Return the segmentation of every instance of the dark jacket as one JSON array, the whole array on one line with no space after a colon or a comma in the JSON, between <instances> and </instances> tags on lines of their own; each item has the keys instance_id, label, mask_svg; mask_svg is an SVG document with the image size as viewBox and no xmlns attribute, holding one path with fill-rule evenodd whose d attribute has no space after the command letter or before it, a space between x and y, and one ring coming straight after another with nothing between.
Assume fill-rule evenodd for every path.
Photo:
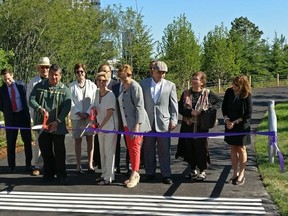
<instances>
[{"instance_id":1,"label":"dark jacket","mask_svg":"<svg viewBox=\"0 0 288 216\"><path fill-rule=\"evenodd\" d=\"M9 94L8 89L8 85L7 87L6 83L2 83L4 84L0 87L0 111L2 111L4 115L4 117L5 125L8 126L11 124L13 114L12 107L12 103ZM18 91L20 95L22 105L23 109L23 114L24 112L23 118L27 119L27 126L30 126L30 117L29 110L26 97L26 84L20 81L15 81L16 86Z\"/></svg>"}]
</instances>

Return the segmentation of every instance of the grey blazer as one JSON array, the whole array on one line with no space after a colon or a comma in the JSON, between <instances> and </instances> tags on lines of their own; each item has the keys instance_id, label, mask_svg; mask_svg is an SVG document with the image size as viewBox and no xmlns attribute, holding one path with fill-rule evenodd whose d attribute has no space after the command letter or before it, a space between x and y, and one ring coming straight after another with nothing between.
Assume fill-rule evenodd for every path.
<instances>
[{"instance_id":1,"label":"grey blazer","mask_svg":"<svg viewBox=\"0 0 288 216\"><path fill-rule=\"evenodd\" d=\"M143 91L145 104L145 108L148 115L151 126L155 126L155 130L158 132L166 132L169 130L169 126L170 122L173 124L177 125L178 121L178 102L177 98L176 87L174 83L170 81L163 79L163 84L161 89L161 93L156 103L154 103L151 93L151 84L152 78L146 78L140 82Z\"/></svg>"},{"instance_id":2,"label":"grey blazer","mask_svg":"<svg viewBox=\"0 0 288 216\"><path fill-rule=\"evenodd\" d=\"M129 87L127 91L123 90L123 104L124 112L127 123L130 132L134 128L136 124L136 123L140 123L140 127L139 132L146 132L151 131L151 127L149 121L148 116L145 110L144 105L143 93L141 87L136 81L132 79L131 85Z\"/></svg>"}]
</instances>

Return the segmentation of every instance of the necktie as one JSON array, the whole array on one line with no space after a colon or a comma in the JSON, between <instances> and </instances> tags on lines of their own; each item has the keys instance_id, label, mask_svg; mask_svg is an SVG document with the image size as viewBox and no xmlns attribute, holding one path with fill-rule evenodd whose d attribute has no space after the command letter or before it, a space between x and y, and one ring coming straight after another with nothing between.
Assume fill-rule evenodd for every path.
<instances>
[{"instance_id":1,"label":"necktie","mask_svg":"<svg viewBox=\"0 0 288 216\"><path fill-rule=\"evenodd\" d=\"M11 86L11 96L12 108L13 112L17 112L16 96L15 90L13 84L11 84L10 88Z\"/></svg>"}]
</instances>

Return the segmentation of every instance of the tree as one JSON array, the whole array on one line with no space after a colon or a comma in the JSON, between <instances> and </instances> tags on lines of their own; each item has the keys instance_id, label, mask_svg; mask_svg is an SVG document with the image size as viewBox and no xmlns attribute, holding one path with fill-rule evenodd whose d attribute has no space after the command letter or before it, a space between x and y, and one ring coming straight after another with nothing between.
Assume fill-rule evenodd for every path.
<instances>
[{"instance_id":1,"label":"tree","mask_svg":"<svg viewBox=\"0 0 288 216\"><path fill-rule=\"evenodd\" d=\"M60 66L65 68L64 81L70 81L73 76L72 68L76 63L81 62L85 63L91 68L95 68L104 57L109 57L113 56L107 46L109 43L103 43L104 40L102 36L103 31L106 30L103 26L105 19L108 15L104 12L89 7L89 4L74 4L72 8L71 1L63 0L55 0L51 1L43 0L11 0L0 5L0 48L4 49L6 52L11 51L15 54L9 61L14 68L16 78L26 81L34 75L35 66L40 56L48 56L53 63L58 63Z\"/></svg>"},{"instance_id":2,"label":"tree","mask_svg":"<svg viewBox=\"0 0 288 216\"><path fill-rule=\"evenodd\" d=\"M21 1L12 1L6 1L0 5L0 48L4 49L6 53L7 52L11 51L15 54L9 59L9 63L13 66L15 72L15 76L19 79L27 80L31 72L31 66L27 66L32 64L36 62L35 59L34 54L37 49L41 37L42 37L46 27L45 19L44 18L47 14L47 1L42 0L36 1L29 0ZM41 13L37 12L41 10Z\"/></svg>"},{"instance_id":3,"label":"tree","mask_svg":"<svg viewBox=\"0 0 288 216\"><path fill-rule=\"evenodd\" d=\"M239 17L234 20L231 24L232 26L230 32L230 37L233 43L234 51L236 56L235 58L235 62L239 67L242 74L249 75L255 75L262 74L267 72L267 70L263 64L265 55L262 50L265 50L265 40L260 40L263 33L255 24L250 21L245 17Z\"/></svg>"},{"instance_id":4,"label":"tree","mask_svg":"<svg viewBox=\"0 0 288 216\"><path fill-rule=\"evenodd\" d=\"M288 49L288 46L286 42L286 38L282 35L281 34L279 38L275 32L275 35L272 46L271 53L270 63L271 62L269 69L270 72L275 75L278 74L286 76L288 75L288 57L287 53Z\"/></svg>"},{"instance_id":5,"label":"tree","mask_svg":"<svg viewBox=\"0 0 288 216\"><path fill-rule=\"evenodd\" d=\"M234 51L232 47L233 46L226 28L225 29L222 22L221 26L215 26L214 31L210 31L204 38L203 43L203 52L204 50L202 61L202 68L206 73L212 85L220 79L230 81L232 77L233 77L241 72L235 63L235 55Z\"/></svg>"},{"instance_id":6,"label":"tree","mask_svg":"<svg viewBox=\"0 0 288 216\"><path fill-rule=\"evenodd\" d=\"M96 10L83 4L79 5L74 5L71 9L71 5L62 0L54 1L52 2L50 7L51 13L47 18L47 22L48 23L47 29L43 43L48 49L48 51L53 61L60 64L65 70L64 76L68 82L73 78L73 67L77 62L86 63L90 69L94 69L101 60L103 51L103 46L100 46L101 42L101 36L103 28L103 20L102 15L99 10Z\"/></svg>"},{"instance_id":7,"label":"tree","mask_svg":"<svg viewBox=\"0 0 288 216\"><path fill-rule=\"evenodd\" d=\"M117 42L117 44L120 62L130 64L133 68L134 73L137 79L145 78L148 68L152 53L153 45L152 34L151 36L150 30L147 26L143 24L143 17L140 13L133 11L130 7L125 10L123 10L121 6L115 6L113 16L118 18L117 34L114 35L114 42Z\"/></svg>"},{"instance_id":8,"label":"tree","mask_svg":"<svg viewBox=\"0 0 288 216\"><path fill-rule=\"evenodd\" d=\"M187 88L187 82L190 81L192 73L200 70L201 60L200 47L192 29L192 24L188 22L185 14L181 15L165 28L163 37L160 46L162 58L168 63L170 76L174 75L173 81L175 81L176 85L182 90Z\"/></svg>"},{"instance_id":9,"label":"tree","mask_svg":"<svg viewBox=\"0 0 288 216\"><path fill-rule=\"evenodd\" d=\"M0 69L7 68L7 67L11 67L8 62L11 55L12 57L13 55L13 53L11 52L6 53L3 49L0 49Z\"/></svg>"}]
</instances>

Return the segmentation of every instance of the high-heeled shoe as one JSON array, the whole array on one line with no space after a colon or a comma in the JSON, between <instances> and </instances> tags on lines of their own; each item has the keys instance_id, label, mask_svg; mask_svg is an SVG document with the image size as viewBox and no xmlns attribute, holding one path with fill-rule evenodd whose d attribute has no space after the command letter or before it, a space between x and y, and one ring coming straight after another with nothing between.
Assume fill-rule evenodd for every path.
<instances>
[{"instance_id":1,"label":"high-heeled shoe","mask_svg":"<svg viewBox=\"0 0 288 216\"><path fill-rule=\"evenodd\" d=\"M126 185L127 188L133 188L134 187L139 183L140 179L140 175L135 175L137 176L134 176L130 178L128 183Z\"/></svg>"},{"instance_id":2,"label":"high-heeled shoe","mask_svg":"<svg viewBox=\"0 0 288 216\"><path fill-rule=\"evenodd\" d=\"M243 177L240 181L238 177L238 180L237 178L236 185L243 185L245 182L245 177Z\"/></svg>"},{"instance_id":3,"label":"high-heeled shoe","mask_svg":"<svg viewBox=\"0 0 288 216\"><path fill-rule=\"evenodd\" d=\"M236 182L238 178L238 176L235 176L231 177L229 181L227 182L231 184L236 184Z\"/></svg>"}]
</instances>

